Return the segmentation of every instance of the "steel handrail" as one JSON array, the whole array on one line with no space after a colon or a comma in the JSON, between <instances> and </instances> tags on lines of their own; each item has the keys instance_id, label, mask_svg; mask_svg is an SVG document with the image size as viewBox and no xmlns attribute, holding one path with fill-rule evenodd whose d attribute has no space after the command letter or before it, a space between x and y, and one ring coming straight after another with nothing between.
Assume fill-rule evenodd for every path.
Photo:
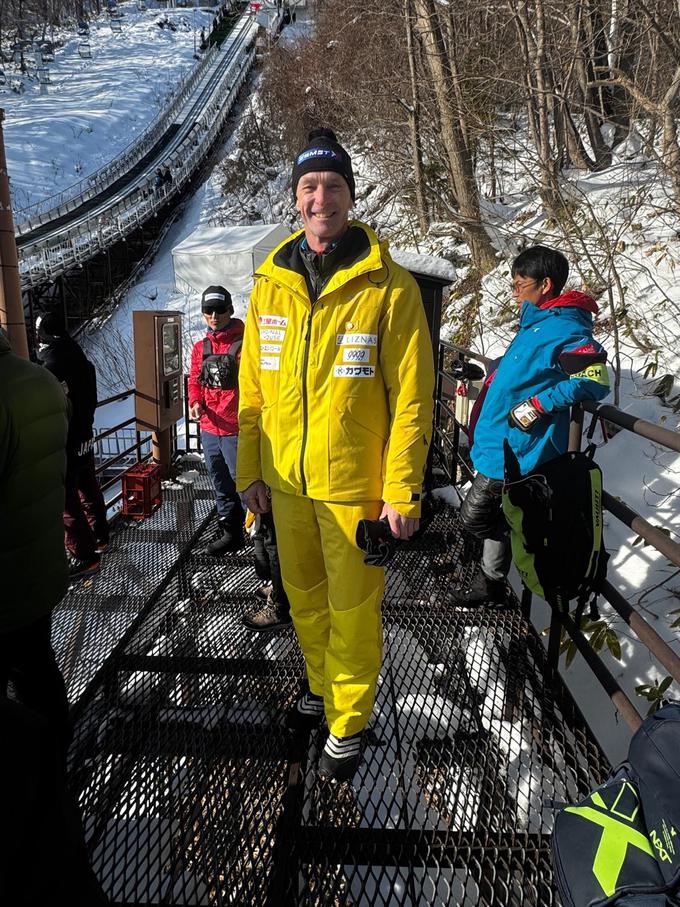
<instances>
[{"instance_id":1,"label":"steel handrail","mask_svg":"<svg viewBox=\"0 0 680 907\"><path fill-rule=\"evenodd\" d=\"M102 491L103 492L114 486L117 483L122 481L120 476L115 476L100 486ZM140 450L136 463L137 464L143 463L152 458L152 451L150 450L143 455ZM107 509L109 509L122 498L122 489L119 494L113 497L107 504ZM146 443L151 439L144 439L140 444ZM133 448L137 446L138 445L134 445Z\"/></svg>"},{"instance_id":2,"label":"steel handrail","mask_svg":"<svg viewBox=\"0 0 680 907\"><path fill-rule=\"evenodd\" d=\"M97 406L98 408L120 400L125 399L130 396L136 394L136 389L131 389L119 393L110 397L104 399L97 402Z\"/></svg>"},{"instance_id":3,"label":"steel handrail","mask_svg":"<svg viewBox=\"0 0 680 907\"><path fill-rule=\"evenodd\" d=\"M488 367L494 360L474 351L460 345L452 343L448 341L440 340L440 347L441 347L448 351L461 354L466 358L472 359L480 362Z\"/></svg>"},{"instance_id":4,"label":"steel handrail","mask_svg":"<svg viewBox=\"0 0 680 907\"><path fill-rule=\"evenodd\" d=\"M666 557L676 566L680 567L680 544L675 542L665 533L657 527L647 521L621 500L603 491L603 507L625 525L634 531L643 539Z\"/></svg>"},{"instance_id":5,"label":"steel handrail","mask_svg":"<svg viewBox=\"0 0 680 907\"><path fill-rule=\"evenodd\" d=\"M95 472L97 476L123 460L136 450L138 454L137 462L140 462L141 452L142 445L151 443L151 439L149 435L148 437L136 441L121 452L103 462L96 468ZM119 480L118 477L114 477L113 482Z\"/></svg>"},{"instance_id":6,"label":"steel handrail","mask_svg":"<svg viewBox=\"0 0 680 907\"><path fill-rule=\"evenodd\" d=\"M590 401L586 401L581 404L583 409L601 418L633 433L667 447L672 450L680 452L680 433L671 430L625 412L612 405L595 403Z\"/></svg>"}]
</instances>

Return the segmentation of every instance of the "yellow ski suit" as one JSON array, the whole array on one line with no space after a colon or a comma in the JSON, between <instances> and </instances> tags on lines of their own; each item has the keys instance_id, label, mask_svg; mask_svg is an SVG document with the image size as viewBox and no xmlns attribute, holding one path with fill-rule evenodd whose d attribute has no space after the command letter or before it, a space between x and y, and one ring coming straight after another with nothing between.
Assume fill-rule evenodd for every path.
<instances>
[{"instance_id":1,"label":"yellow ski suit","mask_svg":"<svg viewBox=\"0 0 680 907\"><path fill-rule=\"evenodd\" d=\"M369 227L354 220L340 242L335 264L320 287L312 285L300 251L304 230L285 240L258 269L246 322L239 377L240 402L237 489L243 491L258 479L270 485L282 573L312 692L323 696L330 732L343 737L360 731L370 718L382 656L381 602L384 583L384 570L363 565L363 554L354 545L358 519L379 517L383 500L405 516L419 517L421 491L432 426L434 375L431 341L418 286L410 274L392 261L386 247Z\"/></svg>"}]
</instances>

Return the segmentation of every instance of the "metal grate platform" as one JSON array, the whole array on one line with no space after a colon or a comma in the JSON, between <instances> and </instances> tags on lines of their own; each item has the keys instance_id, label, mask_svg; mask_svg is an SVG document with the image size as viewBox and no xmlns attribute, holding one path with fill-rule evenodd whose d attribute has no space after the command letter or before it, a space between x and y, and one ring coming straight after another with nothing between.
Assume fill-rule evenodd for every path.
<instances>
[{"instance_id":1,"label":"metal grate platform","mask_svg":"<svg viewBox=\"0 0 680 907\"><path fill-rule=\"evenodd\" d=\"M385 655L375 712L367 733L364 760L353 786L320 783L314 769L325 738L321 730L296 740L282 729L282 716L299 691L304 665L292 630L266 638L248 632L239 624L243 611L252 607L257 583L249 552L216 561L202 551L211 530L185 555L160 594L154 598L81 699L70 763L71 782L80 799L93 866L115 905L402 905L554 905L549 846L554 801L577 799L607 774L609 766L559 679L545 687L543 645L515 608L504 612L452 610L441 602L455 572L474 569L458 565L464 550L451 509L439 512L423 539L400 553L390 573L384 606ZM185 542L198 530L205 492L197 485L199 497L188 525L178 519L179 507L138 528L140 547L126 556L137 579L167 564L167 529L180 524ZM121 566L98 593L97 613L115 637L147 591L133 592ZM89 604L78 603L89 627ZM83 681L73 675L71 689L82 689ZM155 545L147 532L161 532ZM84 678L94 673L86 661Z\"/></svg>"}]
</instances>

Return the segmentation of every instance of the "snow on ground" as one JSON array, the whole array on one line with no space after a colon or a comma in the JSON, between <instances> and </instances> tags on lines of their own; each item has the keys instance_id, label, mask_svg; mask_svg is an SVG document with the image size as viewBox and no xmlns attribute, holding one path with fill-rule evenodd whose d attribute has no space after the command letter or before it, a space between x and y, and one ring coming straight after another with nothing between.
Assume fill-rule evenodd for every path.
<instances>
[{"instance_id":1,"label":"snow on ground","mask_svg":"<svg viewBox=\"0 0 680 907\"><path fill-rule=\"evenodd\" d=\"M108 19L104 14L90 22L89 38L61 30L54 38L64 40L64 47L56 48L55 61L48 65L50 80L47 95L40 95L37 78L12 74L7 69L8 81L0 90L0 101L6 112L4 136L15 211L62 191L115 158L136 138L166 105L170 97L194 66L194 24L198 45L202 25L209 31L213 16L213 9L138 10L135 2L128 0L118 6L123 15L120 32L112 32ZM85 41L89 41L92 59L82 59L78 47ZM18 95L10 87L10 82L20 78L25 91ZM176 30L157 26L166 17Z\"/></svg>"},{"instance_id":2,"label":"snow on ground","mask_svg":"<svg viewBox=\"0 0 680 907\"><path fill-rule=\"evenodd\" d=\"M621 379L618 405L624 410L677 431L680 417L649 392L664 374L680 375L680 291L674 274L680 257L680 220L669 210L668 191L655 166L641 159L635 141L618 149L611 169L603 173L575 176L570 190L575 201L577 221L568 254L573 266L570 287L597 284L593 260L614 290L612 302L621 320ZM191 62L192 31L163 32L153 24L159 12L139 13L127 2L122 35L113 35L103 20L91 29L94 60L79 61L76 39L71 37L51 68L55 84L44 99L32 85L23 97L7 94L2 103L8 108L6 139L15 193L31 200L72 183L75 163L81 158L86 169L96 169L124 146L158 109L157 101L173 87ZM115 312L83 342L100 371L101 396L132 386L131 338L133 309L177 310L184 314L184 359L203 331L199 294L185 295L174 290L171 249L198 226L243 209L241 200L221 196L221 178L214 173L192 198L164 240L156 259ZM499 251L499 266L482 281L482 310L471 346L485 355L501 354L514 333L516 311L509 292L510 262L522 244L540 241L564 244L551 229L522 167L506 175L504 196L484 203L489 230ZM667 527L676 541L680 535L680 510L677 506L680 457L623 431L597 451L608 492L624 500L650 522ZM664 557L635 541L635 535L607 515L605 540L611 555L609 578L678 652L680 645L667 613L680 604L680 579ZM467 253L444 224L434 225L427 237L408 243L400 204L384 208L380 186L362 195L356 215L376 223L381 233L397 237L395 257L410 268L456 279L466 271L449 263ZM579 656L563 675L612 762L624 757L630 735ZM643 715L648 704L635 695L634 687L666 675L611 610L602 603L602 613L623 639L621 662L605 652L605 660ZM265 218L287 218L292 211L286 170L267 184L267 199L252 199ZM133 414L131 399L100 410L97 427L106 428ZM600 297L599 336L613 357L610 301L606 291ZM239 133L248 110L258 108L256 95L236 117L235 132L225 145L223 157L239 157ZM533 620L540 631L550 623L546 607L538 602ZM245 317L247 299L235 298L236 317ZM299 20L296 27L284 31L284 40L291 40L304 26ZM362 185L364 161L357 155L358 186ZM451 489L442 495L455 506L459 497ZM186 22L189 13L175 10L168 15ZM605 234L598 233L597 223L607 224ZM443 337L451 336L452 329L444 325ZM453 304L454 310L465 305L464 299ZM624 295L618 299L617 279ZM680 695L673 685L668 694Z\"/></svg>"}]
</instances>

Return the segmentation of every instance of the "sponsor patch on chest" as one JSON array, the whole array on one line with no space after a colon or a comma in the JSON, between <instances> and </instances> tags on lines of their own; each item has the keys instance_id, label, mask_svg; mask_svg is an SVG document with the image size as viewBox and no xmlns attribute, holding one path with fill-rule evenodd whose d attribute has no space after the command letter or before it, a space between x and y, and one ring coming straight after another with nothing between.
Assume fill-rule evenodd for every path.
<instances>
[{"instance_id":1,"label":"sponsor patch on chest","mask_svg":"<svg viewBox=\"0 0 680 907\"><path fill-rule=\"evenodd\" d=\"M377 334L363 333L345 333L336 335L336 344L340 346L350 345L359 346L377 346Z\"/></svg>"},{"instance_id":2,"label":"sponsor patch on chest","mask_svg":"<svg viewBox=\"0 0 680 907\"><path fill-rule=\"evenodd\" d=\"M373 378L375 375L375 366L349 365L336 365L334 368L334 377L367 378Z\"/></svg>"},{"instance_id":3,"label":"sponsor patch on chest","mask_svg":"<svg viewBox=\"0 0 680 907\"><path fill-rule=\"evenodd\" d=\"M285 329L260 329L260 341L274 341L283 342L285 335Z\"/></svg>"},{"instance_id":4,"label":"sponsor patch on chest","mask_svg":"<svg viewBox=\"0 0 680 907\"><path fill-rule=\"evenodd\" d=\"M261 370L267 370L276 371L280 370L280 356L260 356L260 366Z\"/></svg>"},{"instance_id":5,"label":"sponsor patch on chest","mask_svg":"<svg viewBox=\"0 0 680 907\"><path fill-rule=\"evenodd\" d=\"M366 363L370 362L370 355L371 351L369 347L364 347L354 348L348 347L343 349L343 362L348 363Z\"/></svg>"},{"instance_id":6,"label":"sponsor patch on chest","mask_svg":"<svg viewBox=\"0 0 680 907\"><path fill-rule=\"evenodd\" d=\"M270 326L275 327L286 327L288 323L288 318L284 316L261 314L258 318L260 325L264 327Z\"/></svg>"}]
</instances>

